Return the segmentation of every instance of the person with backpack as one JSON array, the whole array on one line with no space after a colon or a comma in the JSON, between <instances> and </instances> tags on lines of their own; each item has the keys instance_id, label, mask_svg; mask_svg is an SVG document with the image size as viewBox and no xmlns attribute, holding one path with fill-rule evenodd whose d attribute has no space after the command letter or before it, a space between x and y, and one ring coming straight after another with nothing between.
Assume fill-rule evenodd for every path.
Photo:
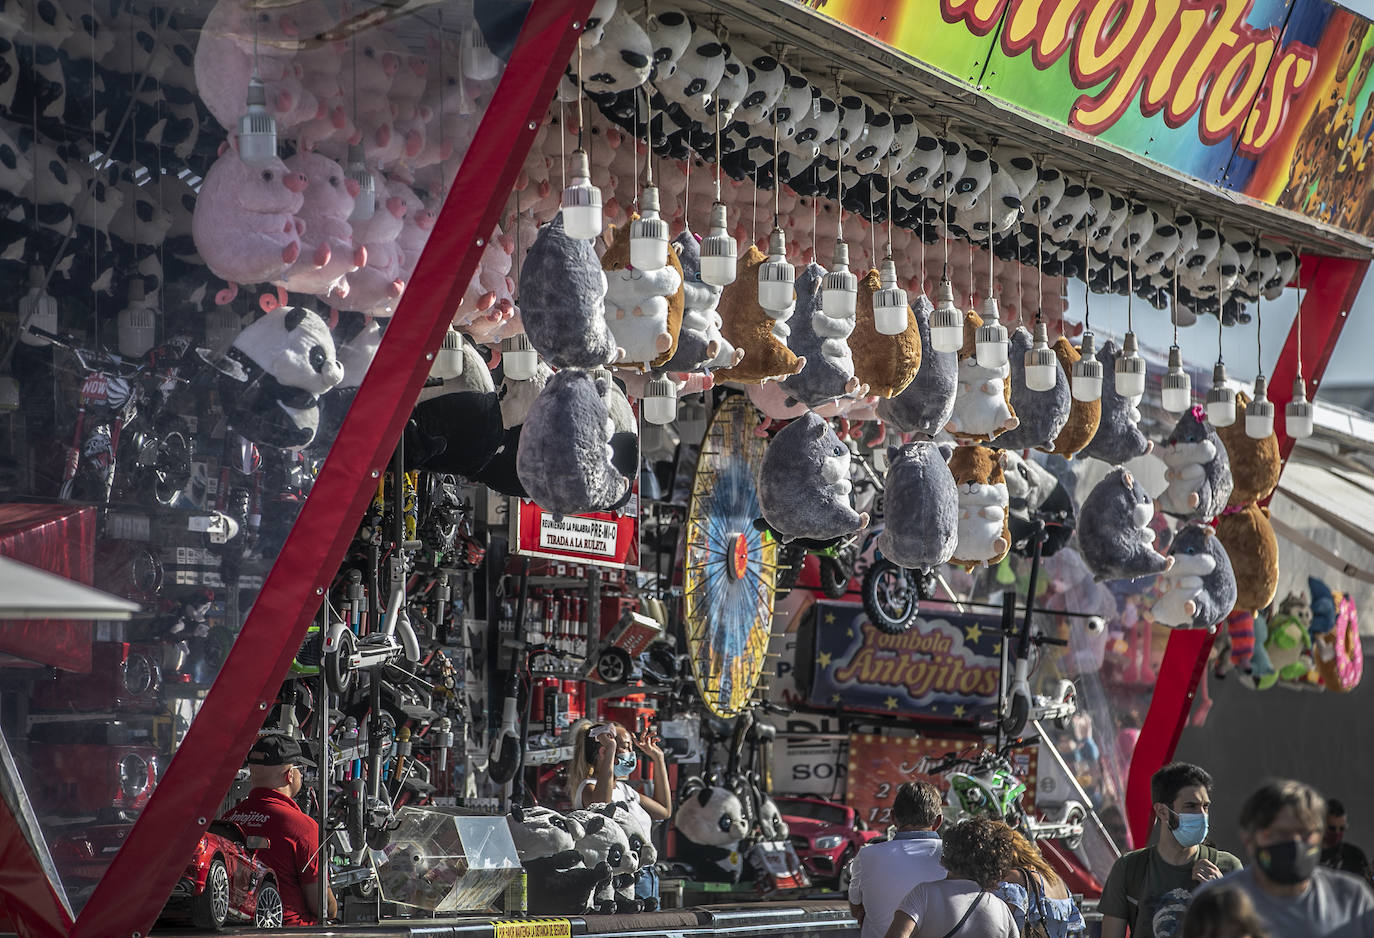
<instances>
[{"instance_id":1,"label":"person with backpack","mask_svg":"<svg viewBox=\"0 0 1374 938\"><path fill-rule=\"evenodd\" d=\"M1213 778L1202 767L1178 761L1161 768L1151 778L1151 793L1158 837L1152 845L1125 854L1116 861L1108 875L1098 907L1103 916L1101 938L1124 938L1128 931L1133 938L1173 938L1178 932L1183 912L1195 887L1242 867L1240 859L1207 843Z\"/></svg>"},{"instance_id":2,"label":"person with backpack","mask_svg":"<svg viewBox=\"0 0 1374 938\"><path fill-rule=\"evenodd\" d=\"M1010 830L1004 823L986 818L975 818L958 823L944 837L940 863L947 872L946 878L917 884L899 904L885 933L885 938L1019 938L1020 933L1009 907L991 892L1000 881L1001 873L1011 865L1012 853Z\"/></svg>"},{"instance_id":3,"label":"person with backpack","mask_svg":"<svg viewBox=\"0 0 1374 938\"><path fill-rule=\"evenodd\" d=\"M1013 863L1002 873L1002 880L993 892L1010 907L1023 938L1080 938L1087 932L1087 925L1066 884L1044 858L1035 844L1018 832L1009 828Z\"/></svg>"}]
</instances>

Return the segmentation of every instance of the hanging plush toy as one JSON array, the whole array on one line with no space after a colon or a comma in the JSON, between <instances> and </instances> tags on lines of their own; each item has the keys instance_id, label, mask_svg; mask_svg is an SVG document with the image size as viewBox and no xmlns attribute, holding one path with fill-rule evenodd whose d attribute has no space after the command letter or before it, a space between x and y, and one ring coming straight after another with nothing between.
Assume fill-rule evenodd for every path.
<instances>
[{"instance_id":1,"label":"hanging plush toy","mask_svg":"<svg viewBox=\"0 0 1374 938\"><path fill-rule=\"evenodd\" d=\"M1167 590L1154 604L1151 610L1154 622L1176 628L1195 628L1212 629L1225 619L1236 604L1236 583L1230 558L1214 531L1203 523L1188 523L1177 533L1170 548L1170 556L1175 562L1162 577L1162 584Z\"/></svg>"},{"instance_id":2,"label":"hanging plush toy","mask_svg":"<svg viewBox=\"0 0 1374 938\"><path fill-rule=\"evenodd\" d=\"M797 538L827 540L848 535L867 525L869 515L855 512L850 503L850 451L834 432L829 423L813 413L806 413L779 431L767 448L759 474L759 498L764 520L786 539Z\"/></svg>"},{"instance_id":3,"label":"hanging plush toy","mask_svg":"<svg viewBox=\"0 0 1374 938\"><path fill-rule=\"evenodd\" d=\"M377 205L371 217L363 221L352 222L354 242L366 248L366 263L348 276L348 296L337 304L338 308L388 318L396 312L405 287L403 276L404 260L397 240L403 229L407 207L403 199L397 196L383 197L387 190L386 180L378 173L373 172L374 184L377 194Z\"/></svg>"},{"instance_id":4,"label":"hanging plush toy","mask_svg":"<svg viewBox=\"0 0 1374 938\"><path fill-rule=\"evenodd\" d=\"M337 358L333 339L324 321L315 313L302 307L279 307L242 329L225 356L242 370L239 378L224 377L220 394L230 407L230 423L239 434L258 444L299 451L313 442L319 422L319 397L341 382L345 373Z\"/></svg>"},{"instance_id":5,"label":"hanging plush toy","mask_svg":"<svg viewBox=\"0 0 1374 938\"><path fill-rule=\"evenodd\" d=\"M1229 459L1218 435L1205 418L1205 412L1201 406L1194 406L1181 416L1163 450L1168 487L1159 498L1160 507L1166 513L1185 519L1211 520L1227 505L1233 486Z\"/></svg>"},{"instance_id":6,"label":"hanging plush toy","mask_svg":"<svg viewBox=\"0 0 1374 938\"><path fill-rule=\"evenodd\" d=\"M975 335L984 322L976 312L967 311L964 322L964 343L958 354L958 386L952 414L946 428L960 441L980 442L993 440L1005 432L1016 428L1020 423L1011 407L1009 380L1011 365L1005 364L997 368L984 368L978 363L975 352Z\"/></svg>"},{"instance_id":7,"label":"hanging plush toy","mask_svg":"<svg viewBox=\"0 0 1374 938\"><path fill-rule=\"evenodd\" d=\"M1269 509L1252 502L1240 508L1224 510L1217 521L1216 534L1233 560L1238 592L1237 609L1255 611L1267 608L1274 598L1279 576L1277 540L1269 520Z\"/></svg>"},{"instance_id":8,"label":"hanging plush toy","mask_svg":"<svg viewBox=\"0 0 1374 938\"><path fill-rule=\"evenodd\" d=\"M1076 510L1072 499L1063 483L1051 472L1033 458L1024 458L1012 450L1004 450L1001 455L1009 498L1009 528L1012 540L1011 550L1021 556L1031 557L1034 536L1039 525L1045 526L1041 549L1042 558L1050 558L1072 538L1076 525Z\"/></svg>"},{"instance_id":9,"label":"hanging plush toy","mask_svg":"<svg viewBox=\"0 0 1374 938\"><path fill-rule=\"evenodd\" d=\"M540 506L559 515L617 509L630 495L630 481L614 467L611 440L616 430L606 398L610 392L609 381L577 369L566 369L553 374L527 415L516 464L520 482Z\"/></svg>"},{"instance_id":10,"label":"hanging plush toy","mask_svg":"<svg viewBox=\"0 0 1374 938\"><path fill-rule=\"evenodd\" d=\"M1099 481L1082 504L1078 529L1082 557L1097 581L1128 579L1163 573L1173 568L1175 558L1162 556L1154 547L1155 534L1150 524L1154 514L1153 502L1129 471L1117 465Z\"/></svg>"},{"instance_id":11,"label":"hanging plush toy","mask_svg":"<svg viewBox=\"0 0 1374 938\"><path fill-rule=\"evenodd\" d=\"M630 224L615 230L613 242L601 259L608 285L605 301L605 318L618 346L625 350L616 367L647 371L650 366L659 367L668 362L676 350L684 310L683 271L673 248L669 245L667 265L652 271L636 270L630 266Z\"/></svg>"},{"instance_id":12,"label":"hanging plush toy","mask_svg":"<svg viewBox=\"0 0 1374 938\"><path fill-rule=\"evenodd\" d=\"M717 307L721 294L721 288L703 281L700 275L700 248L697 238L690 230L684 229L672 243L682 267L683 281L683 316L677 346L672 357L664 367L667 371L680 372L696 371L709 365L722 351L719 335Z\"/></svg>"},{"instance_id":13,"label":"hanging plush toy","mask_svg":"<svg viewBox=\"0 0 1374 938\"><path fill-rule=\"evenodd\" d=\"M932 437L948 423L953 411L958 381L958 362L956 354L935 352L930 343L929 322L933 307L929 299L922 294L913 302L912 311L917 323L921 353L920 365L914 377L904 390L892 398L880 400L877 406L878 417L902 432Z\"/></svg>"},{"instance_id":14,"label":"hanging plush toy","mask_svg":"<svg viewBox=\"0 0 1374 938\"><path fill-rule=\"evenodd\" d=\"M366 248L355 244L349 219L358 190L358 183L347 177L339 164L320 154L302 151L287 159L286 168L307 178L302 207L296 216L304 225L301 235L301 256L279 282L289 290L312 294L330 302L346 297L348 290L348 275L367 263Z\"/></svg>"},{"instance_id":15,"label":"hanging plush toy","mask_svg":"<svg viewBox=\"0 0 1374 938\"><path fill-rule=\"evenodd\" d=\"M1114 342L1109 340L1103 343L1096 356L1104 369L1101 396L1101 419L1097 430L1092 439L1079 451L1079 455L1096 458L1113 465L1120 465L1152 451L1153 444L1138 427L1141 416L1136 401L1121 395L1116 391L1115 368L1118 350Z\"/></svg>"},{"instance_id":16,"label":"hanging plush toy","mask_svg":"<svg viewBox=\"0 0 1374 938\"><path fill-rule=\"evenodd\" d=\"M996 564L1006 555L1010 547L1010 534L1007 517L1008 495L1002 463L996 450L978 446L958 446L950 457L949 468L956 484L958 503L958 531L955 555L950 562L971 570L974 566Z\"/></svg>"},{"instance_id":17,"label":"hanging plush toy","mask_svg":"<svg viewBox=\"0 0 1374 938\"><path fill-rule=\"evenodd\" d=\"M1326 688L1341 693L1352 691L1361 681L1363 665L1363 656L1356 609L1354 602L1348 595L1334 594L1335 616L1333 628L1313 636L1313 656L1317 670Z\"/></svg>"},{"instance_id":18,"label":"hanging plush toy","mask_svg":"<svg viewBox=\"0 0 1374 938\"><path fill-rule=\"evenodd\" d=\"M1268 620L1263 646L1273 670L1257 681L1256 689L1266 689L1282 681L1289 683L1303 682L1314 667L1311 652L1313 639L1307 627L1312 613L1304 596L1291 594L1280 606L1279 612ZM1259 637L1257 619L1257 642Z\"/></svg>"},{"instance_id":19,"label":"hanging plush toy","mask_svg":"<svg viewBox=\"0 0 1374 938\"><path fill-rule=\"evenodd\" d=\"M896 335L885 335L878 332L875 325L873 303L874 294L883 287L878 270L871 270L860 280L856 312L856 323L847 343L852 351L855 376L861 385L868 385L869 393L883 399L894 398L911 384L921 365L924 348L915 314L908 308L906 329Z\"/></svg>"},{"instance_id":20,"label":"hanging plush toy","mask_svg":"<svg viewBox=\"0 0 1374 938\"><path fill-rule=\"evenodd\" d=\"M799 374L805 366L805 360L793 354L775 332L780 329L785 336L792 309L777 313L765 310L758 304L758 269L768 259L754 244L739 259L737 276L734 282L724 288L719 305L722 321L721 331L724 339L745 354L738 365L716 372L717 380L749 384Z\"/></svg>"},{"instance_id":21,"label":"hanging plush toy","mask_svg":"<svg viewBox=\"0 0 1374 938\"><path fill-rule=\"evenodd\" d=\"M520 292L522 316L528 338L540 355L556 368L595 368L615 361L620 352L606 322L604 302L607 290L607 280L590 241L570 238L565 234L561 211L553 221L541 228L525 259L520 275Z\"/></svg>"},{"instance_id":22,"label":"hanging plush toy","mask_svg":"<svg viewBox=\"0 0 1374 938\"><path fill-rule=\"evenodd\" d=\"M470 341L464 340L462 346L463 369L455 378L445 379L438 387L426 387L421 391L412 422L420 437L442 441L443 446L435 447L425 459L416 461L413 468L457 475L474 482L502 446L505 436L500 400L487 364ZM405 450L409 459L415 449L408 444Z\"/></svg>"},{"instance_id":23,"label":"hanging plush toy","mask_svg":"<svg viewBox=\"0 0 1374 938\"><path fill-rule=\"evenodd\" d=\"M878 538L877 547L885 558L907 569L928 570L950 561L956 549L959 527L959 493L947 462L949 447L943 449L933 442L917 441L890 450L890 462L884 490L886 524Z\"/></svg>"},{"instance_id":24,"label":"hanging plush toy","mask_svg":"<svg viewBox=\"0 0 1374 938\"><path fill-rule=\"evenodd\" d=\"M740 842L749 830L739 798L727 788L706 785L699 779L689 779L684 788L673 821L673 826L679 837L678 856L693 868L695 878L702 881L721 882L737 882L741 866Z\"/></svg>"},{"instance_id":25,"label":"hanging plush toy","mask_svg":"<svg viewBox=\"0 0 1374 938\"><path fill-rule=\"evenodd\" d=\"M1090 442L1097 432L1101 417L1101 400L1083 401L1073 397L1068 419L1055 441L1052 452L1070 459ZM1058 359L1063 373L1072 375L1072 365L1081 359L1081 354L1062 334L1052 346Z\"/></svg>"},{"instance_id":26,"label":"hanging plush toy","mask_svg":"<svg viewBox=\"0 0 1374 938\"><path fill-rule=\"evenodd\" d=\"M788 348L806 362L800 373L781 380L782 387L798 401L812 408L861 392L859 382L854 373L854 362L846 340L854 327L854 319L832 317L821 309L821 285L827 271L813 262L802 270L795 279L796 301L793 315L789 320Z\"/></svg>"},{"instance_id":27,"label":"hanging plush toy","mask_svg":"<svg viewBox=\"0 0 1374 938\"><path fill-rule=\"evenodd\" d=\"M301 255L300 232L302 227L295 217L303 207L307 176L289 170L279 158L262 165L245 163L234 146L225 147L202 181L192 223L193 238L198 252L212 272L229 283L215 298L218 306L232 302L239 284L265 283L280 280Z\"/></svg>"},{"instance_id":28,"label":"hanging plush toy","mask_svg":"<svg viewBox=\"0 0 1374 938\"><path fill-rule=\"evenodd\" d=\"M1245 432L1245 418L1250 399L1244 392L1239 392L1236 401L1236 422L1229 427L1215 428L1227 454L1233 485L1228 501L1230 507L1240 506L1267 498L1277 485L1282 465L1277 439L1273 433L1261 439L1254 439Z\"/></svg>"},{"instance_id":29,"label":"hanging plush toy","mask_svg":"<svg viewBox=\"0 0 1374 938\"><path fill-rule=\"evenodd\" d=\"M1069 418L1071 405L1069 381L1063 369L1056 364L1056 379L1054 387L1047 391L1034 391L1027 386L1025 376L1025 354L1033 345L1031 333L1022 326L1011 334L1009 353L1011 406L1020 424L998 437L998 444L1011 450L1027 449L1031 448L1049 451Z\"/></svg>"}]
</instances>

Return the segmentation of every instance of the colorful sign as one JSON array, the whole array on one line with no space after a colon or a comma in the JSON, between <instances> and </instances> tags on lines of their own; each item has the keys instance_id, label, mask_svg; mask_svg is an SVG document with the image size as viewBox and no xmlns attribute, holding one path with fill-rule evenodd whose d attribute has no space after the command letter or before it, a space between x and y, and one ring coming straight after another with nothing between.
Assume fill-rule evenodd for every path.
<instances>
[{"instance_id":1,"label":"colorful sign","mask_svg":"<svg viewBox=\"0 0 1374 938\"><path fill-rule=\"evenodd\" d=\"M493 926L495 938L571 938L571 920L562 918L544 918L546 919L515 921L494 921Z\"/></svg>"},{"instance_id":2,"label":"colorful sign","mask_svg":"<svg viewBox=\"0 0 1374 938\"><path fill-rule=\"evenodd\" d=\"M992 97L1196 178L1361 234L1374 235L1374 173L1366 172L1374 120L1372 71L1374 51L1370 22L1325 0L929 0L826 0L817 11Z\"/></svg>"},{"instance_id":3,"label":"colorful sign","mask_svg":"<svg viewBox=\"0 0 1374 938\"><path fill-rule=\"evenodd\" d=\"M980 741L973 738L939 739L920 737L894 737L871 734L852 734L848 746L849 757L846 802L873 828L891 823L890 811L898 786L907 781L924 780L933 784L944 793L948 793L949 784L945 776L927 774L922 771L927 759L933 762L950 753L965 750L976 754ZM1009 755L1014 773L1028 784L1023 803L1034 804L1034 784L1037 777L1038 745L1031 743L1012 750Z\"/></svg>"},{"instance_id":4,"label":"colorful sign","mask_svg":"<svg viewBox=\"0 0 1374 938\"><path fill-rule=\"evenodd\" d=\"M997 707L1001 649L1000 616L957 615L918 617L909 631L897 635L885 634L872 625L861 605L846 603L817 603L814 614L814 661L809 701L815 707L943 720L971 721Z\"/></svg>"},{"instance_id":5,"label":"colorful sign","mask_svg":"<svg viewBox=\"0 0 1374 938\"><path fill-rule=\"evenodd\" d=\"M516 511L511 513L511 537L516 553L532 557L572 561L595 565L619 568L637 568L639 564L638 513L638 495L633 495L623 511L556 516L529 500L516 499Z\"/></svg>"}]
</instances>

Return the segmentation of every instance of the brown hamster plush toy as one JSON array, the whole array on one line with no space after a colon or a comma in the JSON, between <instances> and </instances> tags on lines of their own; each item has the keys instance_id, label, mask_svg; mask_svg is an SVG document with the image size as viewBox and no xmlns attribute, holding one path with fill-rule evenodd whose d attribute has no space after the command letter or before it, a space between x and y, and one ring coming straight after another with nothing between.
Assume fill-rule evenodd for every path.
<instances>
[{"instance_id":1,"label":"brown hamster plush toy","mask_svg":"<svg viewBox=\"0 0 1374 938\"><path fill-rule=\"evenodd\" d=\"M666 364L676 352L684 313L683 269L673 245L668 245L666 266L653 271L632 270L630 266L630 224L613 229L613 239L601 260L608 286L605 302L607 323L625 355L616 366L621 368L636 367L641 370Z\"/></svg>"},{"instance_id":2,"label":"brown hamster plush toy","mask_svg":"<svg viewBox=\"0 0 1374 938\"><path fill-rule=\"evenodd\" d=\"M717 381L731 381L744 384L755 384L800 373L806 360L794 355L774 332L775 319L758 304L758 269L768 258L753 244L739 259L736 280L724 288L718 307L722 320L721 334L734 348L745 351L744 357L736 367L715 371ZM790 311L775 323L786 331L786 320L790 315Z\"/></svg>"},{"instance_id":3,"label":"brown hamster plush toy","mask_svg":"<svg viewBox=\"0 0 1374 938\"><path fill-rule=\"evenodd\" d=\"M1251 503L1238 510L1228 509L1218 518L1216 532L1231 559L1237 584L1237 598L1235 609L1250 612L1267 608L1275 596L1279 573L1277 540L1269 520L1269 508Z\"/></svg>"},{"instance_id":4,"label":"brown hamster plush toy","mask_svg":"<svg viewBox=\"0 0 1374 938\"><path fill-rule=\"evenodd\" d=\"M1096 434L1101 416L1101 400L1083 401L1073 397L1068 420L1056 438L1051 452L1069 458L1086 446ZM1081 359L1080 351L1061 335L1052 347L1065 373L1072 374L1072 365Z\"/></svg>"},{"instance_id":5,"label":"brown hamster plush toy","mask_svg":"<svg viewBox=\"0 0 1374 938\"><path fill-rule=\"evenodd\" d=\"M958 446L947 463L955 481L958 498L958 533L954 556L950 562L971 570L974 566L996 564L1007 554L1011 541L1008 519L1008 492L999 451L982 446Z\"/></svg>"},{"instance_id":6,"label":"brown hamster plush toy","mask_svg":"<svg viewBox=\"0 0 1374 938\"><path fill-rule=\"evenodd\" d=\"M1237 394L1235 423L1227 427L1215 427L1216 432L1225 447L1230 464L1233 484L1227 506L1236 507L1262 500L1270 495L1277 484L1281 470L1281 460L1277 438L1273 433L1263 439L1253 439L1245 433L1245 415L1251 398L1242 392Z\"/></svg>"},{"instance_id":7,"label":"brown hamster plush toy","mask_svg":"<svg viewBox=\"0 0 1374 938\"><path fill-rule=\"evenodd\" d=\"M892 398L899 394L910 384L921 366L922 350L917 319L909 307L906 312L907 324L905 331L896 335L883 335L876 330L873 307L873 296L882 286L878 270L871 270L859 283L855 327L848 341L852 352L855 376L861 384L869 385L869 393L881 398Z\"/></svg>"}]
</instances>

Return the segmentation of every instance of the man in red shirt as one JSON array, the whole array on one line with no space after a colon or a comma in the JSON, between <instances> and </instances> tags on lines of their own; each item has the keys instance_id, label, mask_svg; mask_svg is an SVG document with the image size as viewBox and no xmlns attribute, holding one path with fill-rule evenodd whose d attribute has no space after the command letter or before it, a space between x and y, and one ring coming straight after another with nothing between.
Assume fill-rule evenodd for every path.
<instances>
[{"instance_id":1,"label":"man in red shirt","mask_svg":"<svg viewBox=\"0 0 1374 938\"><path fill-rule=\"evenodd\" d=\"M316 925L320 918L318 882L321 872L318 829L316 823L293 801L304 782L301 767L316 765L303 752L298 741L283 735L269 735L260 738L250 751L246 760L253 788L249 795L225 815L225 819L239 825L247 836L261 836L268 840L267 848L258 850L256 857L274 871L283 906L283 925L287 927ZM332 890L327 890L329 919L337 917L337 906Z\"/></svg>"}]
</instances>

